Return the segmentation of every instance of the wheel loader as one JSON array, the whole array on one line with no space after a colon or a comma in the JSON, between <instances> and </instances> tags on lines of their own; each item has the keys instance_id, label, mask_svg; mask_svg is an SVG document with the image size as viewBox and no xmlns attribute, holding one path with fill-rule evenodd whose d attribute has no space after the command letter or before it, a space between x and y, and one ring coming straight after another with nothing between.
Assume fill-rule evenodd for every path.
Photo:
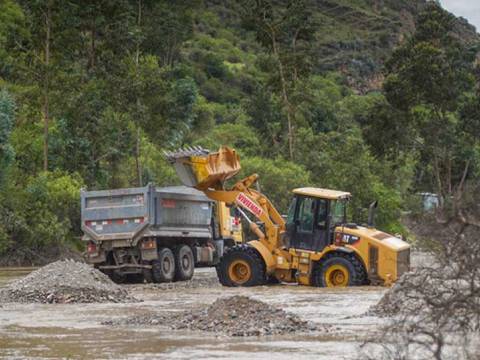
<instances>
[{"instance_id":1,"label":"wheel loader","mask_svg":"<svg viewBox=\"0 0 480 360\"><path fill-rule=\"evenodd\" d=\"M216 153L199 147L193 147L165 153L166 158L172 163L183 184L202 191L213 200L225 202L229 206L235 207L248 223L256 239L243 244L236 245L226 251L217 267L218 280L225 286L253 286L276 282L294 283L322 287L339 287L378 284L390 285L409 269L410 257L410 245L400 238L376 229L373 224L376 202L371 204L368 224L364 226L346 222L347 204L352 195L348 192L310 187L294 189L292 202L285 220L266 196L253 187L258 178L257 174L251 175L228 187L226 182L240 172L240 159L235 150L223 145Z\"/></svg>"}]
</instances>

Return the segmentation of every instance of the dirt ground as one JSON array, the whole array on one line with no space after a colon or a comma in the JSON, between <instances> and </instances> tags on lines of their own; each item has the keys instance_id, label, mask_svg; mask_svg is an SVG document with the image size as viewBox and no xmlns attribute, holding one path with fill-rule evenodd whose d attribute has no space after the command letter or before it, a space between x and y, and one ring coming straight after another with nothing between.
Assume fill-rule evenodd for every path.
<instances>
[{"instance_id":1,"label":"dirt ground","mask_svg":"<svg viewBox=\"0 0 480 360\"><path fill-rule=\"evenodd\" d=\"M107 304L0 304L0 358L115 358L148 359L152 358L185 359L269 358L288 359L295 357L322 359L340 358L345 359L357 359L359 355L359 346L366 337L374 333L383 320L375 317L364 315L368 308L379 300L387 289L380 287L364 287L333 290L308 287L283 285L251 288L226 288L218 286L214 269L210 268L196 269L195 280L209 285L196 288L175 287L164 289L149 285L125 285L131 293L144 302L139 303ZM200 332L170 330L166 327L126 326L101 326L102 321L153 312L177 312L207 306L220 296L245 295L278 306L287 311L298 315L303 319L322 324L332 325L329 332L313 332L302 335L293 335L235 338ZM0 271L0 287L9 281L26 274L30 269L9 269Z\"/></svg>"}]
</instances>

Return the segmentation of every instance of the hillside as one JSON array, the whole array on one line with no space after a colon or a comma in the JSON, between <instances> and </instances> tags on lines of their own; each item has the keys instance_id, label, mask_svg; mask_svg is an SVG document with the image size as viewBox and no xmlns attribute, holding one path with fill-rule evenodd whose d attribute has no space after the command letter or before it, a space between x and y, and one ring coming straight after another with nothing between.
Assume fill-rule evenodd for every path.
<instances>
[{"instance_id":1,"label":"hillside","mask_svg":"<svg viewBox=\"0 0 480 360\"><path fill-rule=\"evenodd\" d=\"M312 44L312 62L313 72L317 74L324 74L332 71L341 73L351 88L358 92L364 93L373 90L379 90L381 86L383 64L394 48L415 30L415 20L420 12L424 9L428 1L404 0L399 1L393 0L333 0L329 1L312 1L309 5L314 32L314 38ZM228 42L237 47L247 35L241 26L241 22L238 15L241 11L241 5L221 0L205 2L205 9L210 14L216 16L224 28L231 32L229 36L215 31L211 32L207 22L203 23L205 16L198 20L206 27L200 27L199 33ZM472 25L462 18L456 18L454 33L463 41L471 45L479 42L480 36ZM258 54L258 49L246 46L248 52ZM232 42L232 32L235 38Z\"/></svg>"}]
</instances>

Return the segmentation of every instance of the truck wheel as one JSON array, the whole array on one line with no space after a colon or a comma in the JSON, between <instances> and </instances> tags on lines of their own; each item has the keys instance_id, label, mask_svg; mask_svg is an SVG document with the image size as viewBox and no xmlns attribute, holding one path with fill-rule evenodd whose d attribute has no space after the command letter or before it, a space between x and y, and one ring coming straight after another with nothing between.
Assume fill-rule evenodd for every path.
<instances>
[{"instance_id":1,"label":"truck wheel","mask_svg":"<svg viewBox=\"0 0 480 360\"><path fill-rule=\"evenodd\" d=\"M220 282L223 286L233 287L240 286L256 286L266 284L266 267L263 259L257 250L247 244L239 244L227 249L216 268L218 277Z\"/></svg>"},{"instance_id":2,"label":"truck wheel","mask_svg":"<svg viewBox=\"0 0 480 360\"><path fill-rule=\"evenodd\" d=\"M153 281L153 274L151 269L144 269L142 270L143 276L143 278L146 283L152 283Z\"/></svg>"},{"instance_id":3,"label":"truck wheel","mask_svg":"<svg viewBox=\"0 0 480 360\"><path fill-rule=\"evenodd\" d=\"M175 262L173 252L168 248L160 248L158 255L158 260L152 260L152 273L154 282L160 283L163 282L169 282L173 281L175 274Z\"/></svg>"},{"instance_id":4,"label":"truck wheel","mask_svg":"<svg viewBox=\"0 0 480 360\"><path fill-rule=\"evenodd\" d=\"M143 274L129 274L127 275L126 276L126 282L128 283L135 284L139 283L143 283L144 278Z\"/></svg>"},{"instance_id":5,"label":"truck wheel","mask_svg":"<svg viewBox=\"0 0 480 360\"><path fill-rule=\"evenodd\" d=\"M194 260L193 253L191 249L188 245L179 245L175 250L175 269L176 267L175 279L180 281L189 280L193 277L194 271Z\"/></svg>"},{"instance_id":6,"label":"truck wheel","mask_svg":"<svg viewBox=\"0 0 480 360\"><path fill-rule=\"evenodd\" d=\"M323 259L314 268L312 276L312 285L319 287L336 287L359 286L364 284L367 276L363 264L354 255L335 252L325 255Z\"/></svg>"},{"instance_id":7,"label":"truck wheel","mask_svg":"<svg viewBox=\"0 0 480 360\"><path fill-rule=\"evenodd\" d=\"M152 269L147 268L143 268L142 270L143 278L144 282L148 283L152 283L153 281L153 276ZM152 265L151 262L143 260L142 263L144 265Z\"/></svg>"},{"instance_id":8,"label":"truck wheel","mask_svg":"<svg viewBox=\"0 0 480 360\"><path fill-rule=\"evenodd\" d=\"M121 284L126 282L127 278L127 276L118 270L113 270L110 276L112 280L113 281L118 284Z\"/></svg>"}]
</instances>

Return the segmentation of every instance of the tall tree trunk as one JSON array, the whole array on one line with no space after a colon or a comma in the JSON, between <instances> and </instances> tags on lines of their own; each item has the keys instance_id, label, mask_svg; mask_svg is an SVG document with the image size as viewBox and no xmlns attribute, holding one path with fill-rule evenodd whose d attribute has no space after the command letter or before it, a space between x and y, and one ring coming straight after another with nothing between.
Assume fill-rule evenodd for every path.
<instances>
[{"instance_id":1,"label":"tall tree trunk","mask_svg":"<svg viewBox=\"0 0 480 360\"><path fill-rule=\"evenodd\" d=\"M141 145L141 132L140 127L137 120L136 128L137 128L136 138L135 153L136 172L137 174L137 181L139 187L143 186L143 179L141 165L140 157ZM136 46L135 60L135 64L137 75L138 73L140 52L140 42L138 39ZM140 29L142 17L142 0L138 0L137 25ZM136 102L136 106L137 112L136 116L138 117L140 113L140 100L137 93Z\"/></svg>"},{"instance_id":2,"label":"tall tree trunk","mask_svg":"<svg viewBox=\"0 0 480 360\"><path fill-rule=\"evenodd\" d=\"M46 171L48 170L48 151L49 129L49 94L50 68L49 70L50 62L50 53L51 31L51 1L48 1L45 16L45 27L46 31L45 42L45 50L44 67L45 65L44 80L43 94L44 102L43 106L44 128L44 155L43 170Z\"/></svg>"},{"instance_id":3,"label":"tall tree trunk","mask_svg":"<svg viewBox=\"0 0 480 360\"><path fill-rule=\"evenodd\" d=\"M141 145L141 134L140 127L137 127L136 143L135 154L136 169L138 186L143 186L143 179L141 165L140 161Z\"/></svg>"},{"instance_id":4,"label":"tall tree trunk","mask_svg":"<svg viewBox=\"0 0 480 360\"><path fill-rule=\"evenodd\" d=\"M288 140L289 154L290 160L294 160L294 152L293 123L293 119L294 115L292 109L288 96L286 80L282 61L281 61L274 32L273 31L271 36L272 40L272 47L274 55L277 60L278 64L281 83L282 91L282 97L284 104L286 108L287 121L288 135Z\"/></svg>"},{"instance_id":5,"label":"tall tree trunk","mask_svg":"<svg viewBox=\"0 0 480 360\"><path fill-rule=\"evenodd\" d=\"M95 14L92 14L93 17L91 27L90 51L90 53L89 68L93 70L95 68L96 64L96 25Z\"/></svg>"}]
</instances>

